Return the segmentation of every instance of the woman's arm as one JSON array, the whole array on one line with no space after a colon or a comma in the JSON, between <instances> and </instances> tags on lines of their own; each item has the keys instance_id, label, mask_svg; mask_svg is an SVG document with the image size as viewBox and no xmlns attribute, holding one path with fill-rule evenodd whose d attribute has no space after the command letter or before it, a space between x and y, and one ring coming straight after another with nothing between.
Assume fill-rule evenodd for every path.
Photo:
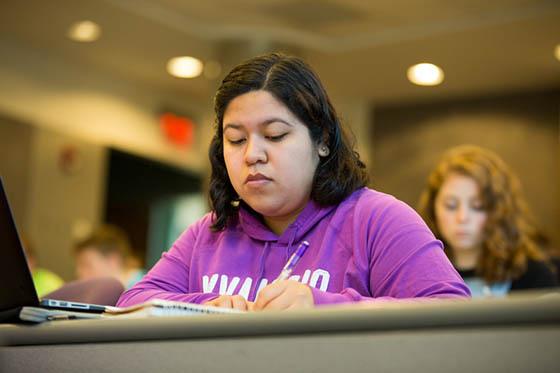
<instances>
[{"instance_id":1,"label":"woman's arm","mask_svg":"<svg viewBox=\"0 0 560 373\"><path fill-rule=\"evenodd\" d=\"M169 251L163 254L161 258L148 273L143 279L121 295L117 305L122 307L142 303L154 299L161 299L194 303L203 303L219 296L219 294L213 293L189 292L189 264L193 249L196 244L196 238L199 230L204 228L203 219L190 227L178 238Z\"/></svg>"},{"instance_id":2,"label":"woman's arm","mask_svg":"<svg viewBox=\"0 0 560 373\"><path fill-rule=\"evenodd\" d=\"M254 306L255 310L264 309L284 309L308 307L314 305L345 303L354 303L375 304L413 299L416 301L429 299L470 298L470 291L445 254L441 242L437 240L416 212L400 201L392 200L382 212L377 211L372 213L371 205L366 204L366 208L356 210L354 217L354 232L353 237L354 259L362 264L364 274L368 279L371 296L364 295L352 288L346 288L339 292L325 292L294 281L273 282L260 292Z\"/></svg>"}]
</instances>

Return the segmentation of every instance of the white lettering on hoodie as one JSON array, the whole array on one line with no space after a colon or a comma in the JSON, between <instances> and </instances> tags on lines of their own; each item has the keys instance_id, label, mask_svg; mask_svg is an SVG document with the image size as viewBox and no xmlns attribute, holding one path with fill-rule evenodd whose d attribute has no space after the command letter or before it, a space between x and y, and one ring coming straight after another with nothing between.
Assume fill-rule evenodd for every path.
<instances>
[{"instance_id":1,"label":"white lettering on hoodie","mask_svg":"<svg viewBox=\"0 0 560 373\"><path fill-rule=\"evenodd\" d=\"M221 295L233 295L237 294L248 300L251 287L254 282L254 279L250 277L246 277L243 281L241 286L239 287L241 280L240 278L236 276L230 279L228 275L215 273L210 276L204 274L202 278L203 292L206 293L212 293L216 287L219 278L220 282L218 292ZM313 271L306 269L300 281L300 275L294 275L289 278L318 289L322 291L326 291L330 281L330 274L328 271L321 269L317 269ZM255 298L258 294L268 283L268 279L260 279Z\"/></svg>"}]
</instances>

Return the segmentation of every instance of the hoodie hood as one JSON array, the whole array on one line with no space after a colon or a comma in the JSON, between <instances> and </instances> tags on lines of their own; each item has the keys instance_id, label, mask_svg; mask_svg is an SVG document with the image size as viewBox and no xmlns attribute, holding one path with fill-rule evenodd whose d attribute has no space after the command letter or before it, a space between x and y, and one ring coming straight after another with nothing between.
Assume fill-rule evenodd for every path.
<instances>
[{"instance_id":1,"label":"hoodie hood","mask_svg":"<svg viewBox=\"0 0 560 373\"><path fill-rule=\"evenodd\" d=\"M261 220L246 208L241 205L239 211L239 223L246 234L255 240L267 242L275 242L281 245L291 246L292 243L301 241L310 230L324 217L336 209L336 206L321 206L314 201L310 200L294 222L290 224L282 234L278 235L270 230Z\"/></svg>"}]
</instances>

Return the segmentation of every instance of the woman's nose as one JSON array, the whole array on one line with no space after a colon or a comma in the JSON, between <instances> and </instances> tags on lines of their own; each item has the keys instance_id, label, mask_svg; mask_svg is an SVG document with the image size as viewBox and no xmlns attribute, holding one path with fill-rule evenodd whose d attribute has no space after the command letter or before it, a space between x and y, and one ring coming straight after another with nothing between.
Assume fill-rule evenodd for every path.
<instances>
[{"instance_id":1,"label":"woman's nose","mask_svg":"<svg viewBox=\"0 0 560 373\"><path fill-rule=\"evenodd\" d=\"M461 205L457 211L456 217L459 222L464 222L468 221L469 217L469 212L467 207L462 206Z\"/></svg>"},{"instance_id":2,"label":"woman's nose","mask_svg":"<svg viewBox=\"0 0 560 373\"><path fill-rule=\"evenodd\" d=\"M247 164L254 164L260 162L266 162L267 156L266 146L262 140L256 139L248 139L245 155L245 160Z\"/></svg>"}]
</instances>

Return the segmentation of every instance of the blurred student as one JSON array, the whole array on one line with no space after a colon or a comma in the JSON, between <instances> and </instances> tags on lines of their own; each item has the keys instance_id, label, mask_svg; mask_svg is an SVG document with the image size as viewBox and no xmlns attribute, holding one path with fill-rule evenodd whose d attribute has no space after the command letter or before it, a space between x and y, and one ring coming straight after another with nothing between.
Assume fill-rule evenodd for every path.
<instances>
[{"instance_id":1,"label":"blurred student","mask_svg":"<svg viewBox=\"0 0 560 373\"><path fill-rule=\"evenodd\" d=\"M222 82L215 97L216 126L209 152L212 169L210 192L212 211L189 227L142 281L121 296L119 305L124 306L159 298L246 310L278 310L308 308L325 304L359 302L382 302L405 298L456 298L469 296L468 289L446 258L440 243L413 209L391 196L366 188L367 173L319 79L309 66L299 58L273 53L251 59L235 67ZM310 244L289 278L278 278L284 266L305 241Z\"/></svg>"},{"instance_id":2,"label":"blurred student","mask_svg":"<svg viewBox=\"0 0 560 373\"><path fill-rule=\"evenodd\" d=\"M539 246L542 236L534 222L522 195L519 181L502 159L492 152L475 146L463 145L447 151L430 175L419 205L419 211L437 237L444 242L445 252L471 289L472 296L502 296L511 291L526 289L553 287L557 285L553 267L543 248Z\"/></svg>"},{"instance_id":3,"label":"blurred student","mask_svg":"<svg viewBox=\"0 0 560 373\"><path fill-rule=\"evenodd\" d=\"M29 268L31 272L34 285L36 289L38 297L40 298L49 293L60 288L64 283L63 279L53 272L47 269L40 267L38 264L34 248L28 238L23 235L21 237L22 244L26 255Z\"/></svg>"},{"instance_id":4,"label":"blurred student","mask_svg":"<svg viewBox=\"0 0 560 373\"><path fill-rule=\"evenodd\" d=\"M76 265L76 275L79 280L83 280L101 277L113 277L119 280L125 288L129 288L142 278L144 271L139 267L138 262L131 254L131 249L128 237L122 229L112 225L102 225L89 236L75 245L74 250Z\"/></svg>"}]
</instances>

